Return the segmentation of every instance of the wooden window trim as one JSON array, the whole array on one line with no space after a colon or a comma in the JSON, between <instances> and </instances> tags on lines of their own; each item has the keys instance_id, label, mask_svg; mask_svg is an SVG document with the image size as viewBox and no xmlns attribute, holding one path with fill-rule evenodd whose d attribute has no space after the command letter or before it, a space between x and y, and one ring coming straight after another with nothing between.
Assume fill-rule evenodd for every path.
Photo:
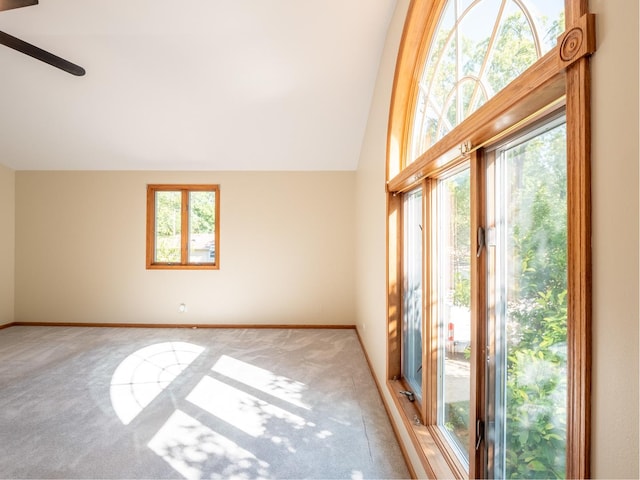
<instances>
[{"instance_id":1,"label":"wooden window trim","mask_svg":"<svg viewBox=\"0 0 640 480\"><path fill-rule=\"evenodd\" d=\"M148 184L147 189L147 196L146 243L146 268L153 270L219 270L220 260L220 190L219 185L213 184ZM214 231L215 263L188 263L188 218L189 210L188 199L189 193L195 191L213 191L215 195L215 227ZM182 196L181 209L181 263L154 263L155 239L155 193L159 191L180 191Z\"/></svg>"},{"instance_id":2,"label":"wooden window trim","mask_svg":"<svg viewBox=\"0 0 640 480\"><path fill-rule=\"evenodd\" d=\"M588 0L565 0L565 31L554 48L407 167L402 168L405 159L417 78L445 1L427 2L412 0L409 7L398 56L390 109L387 149L387 304L388 314L387 385L428 475L432 478L464 478L467 474L442 446L434 429L412 421L414 413L429 420L427 406L410 404L398 392L401 376L401 324L402 246L400 241L402 194L426 179L471 157L472 176L483 175L477 167L482 147L495 142L564 105L567 120L568 286L568 380L567 455L566 478L590 478L591 414L591 221L590 80L589 57L595 50L595 16L588 13ZM483 210L478 189L472 186L472 242L476 242L476 232ZM476 458L476 463L469 466L469 477L478 479L483 473L481 466L484 459ZM474 261L471 271L477 281L482 282L484 273L480 264ZM481 404L471 404L472 414L480 415ZM483 386L472 384L472 388L484 396ZM472 301L482 310L482 299L474 297ZM477 372L480 367L477 357L471 371ZM485 332L477 331L479 343Z\"/></svg>"},{"instance_id":3,"label":"wooden window trim","mask_svg":"<svg viewBox=\"0 0 640 480\"><path fill-rule=\"evenodd\" d=\"M476 255L471 254L471 284L477 286L471 290L471 336L472 340L471 351L477 353L471 356L470 372L471 376L470 392L476 392L476 395L471 395L469 413L472 426L478 418L487 418L486 405L487 394L486 389L486 382L478 379L483 379L483 371L487 354L487 330L486 326L487 306L487 299L485 293L487 289L487 264ZM478 238L478 227L486 225L487 200L486 191L486 182L487 174L483 150L477 150L470 155L471 181L470 201L471 205L470 220L470 237L471 245L479 245ZM481 478L487 461L486 448L482 448L475 458L475 462L470 459L469 466L469 478ZM475 435L470 435L470 449L476 440Z\"/></svg>"}]
</instances>

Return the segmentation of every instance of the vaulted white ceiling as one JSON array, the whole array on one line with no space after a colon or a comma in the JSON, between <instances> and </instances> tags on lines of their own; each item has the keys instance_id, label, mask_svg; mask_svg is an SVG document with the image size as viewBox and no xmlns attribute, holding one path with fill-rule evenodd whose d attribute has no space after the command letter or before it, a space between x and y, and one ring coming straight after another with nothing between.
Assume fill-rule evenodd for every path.
<instances>
[{"instance_id":1,"label":"vaulted white ceiling","mask_svg":"<svg viewBox=\"0 0 640 480\"><path fill-rule=\"evenodd\" d=\"M396 0L41 0L39 5L0 12L0 29L86 68L86 76L76 77L0 45L0 163L16 170L150 170L351 170L356 168L386 32Z\"/></svg>"}]
</instances>

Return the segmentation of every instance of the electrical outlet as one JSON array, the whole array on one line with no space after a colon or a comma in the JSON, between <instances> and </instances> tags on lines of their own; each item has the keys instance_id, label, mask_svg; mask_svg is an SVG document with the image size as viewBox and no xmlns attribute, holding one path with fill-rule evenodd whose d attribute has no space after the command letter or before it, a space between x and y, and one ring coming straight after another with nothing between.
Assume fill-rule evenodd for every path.
<instances>
[{"instance_id":1,"label":"electrical outlet","mask_svg":"<svg viewBox=\"0 0 640 480\"><path fill-rule=\"evenodd\" d=\"M185 303L180 303L178 309L179 312L182 313L186 313L187 311L187 307Z\"/></svg>"}]
</instances>

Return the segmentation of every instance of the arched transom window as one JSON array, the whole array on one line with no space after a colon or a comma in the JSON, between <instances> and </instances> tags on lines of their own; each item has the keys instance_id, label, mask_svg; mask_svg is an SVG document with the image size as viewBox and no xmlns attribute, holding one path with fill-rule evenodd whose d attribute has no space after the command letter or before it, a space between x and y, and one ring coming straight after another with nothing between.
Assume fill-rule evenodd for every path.
<instances>
[{"instance_id":1,"label":"arched transom window","mask_svg":"<svg viewBox=\"0 0 640 480\"><path fill-rule=\"evenodd\" d=\"M410 138L410 153L407 160L409 164L487 101L556 45L557 38L564 31L564 2L556 0L449 0L446 4L431 43L419 82Z\"/></svg>"}]
</instances>

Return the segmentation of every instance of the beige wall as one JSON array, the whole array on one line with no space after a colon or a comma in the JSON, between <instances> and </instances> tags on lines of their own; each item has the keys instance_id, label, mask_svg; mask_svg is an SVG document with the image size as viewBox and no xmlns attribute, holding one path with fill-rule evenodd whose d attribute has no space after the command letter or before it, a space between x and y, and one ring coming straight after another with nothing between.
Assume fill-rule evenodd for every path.
<instances>
[{"instance_id":1,"label":"beige wall","mask_svg":"<svg viewBox=\"0 0 640 480\"><path fill-rule=\"evenodd\" d=\"M11 323L14 317L14 274L15 270L14 266L15 240L15 172L12 170L0 165L0 325Z\"/></svg>"},{"instance_id":2,"label":"beige wall","mask_svg":"<svg viewBox=\"0 0 640 480\"><path fill-rule=\"evenodd\" d=\"M640 478L638 442L639 407L638 388L638 313L639 295L638 268L638 231L639 227L638 190L639 133L638 114L639 91L638 2L625 0L590 0L590 10L597 14L598 49L592 58L593 100L592 186L593 204L593 340L593 476L599 478Z\"/></svg>"},{"instance_id":3,"label":"beige wall","mask_svg":"<svg viewBox=\"0 0 640 480\"><path fill-rule=\"evenodd\" d=\"M391 406L393 402L385 387L386 363L386 212L385 177L387 127L391 94L396 60L409 0L399 0L390 24L382 56L359 161L356 182L356 221L357 327L387 404ZM398 431L417 475L422 478L426 476L405 429L400 427ZM391 411L395 425L402 425L402 421L397 412Z\"/></svg>"},{"instance_id":4,"label":"beige wall","mask_svg":"<svg viewBox=\"0 0 640 480\"><path fill-rule=\"evenodd\" d=\"M639 200L638 195L638 2L625 0L591 0L591 10L597 14L598 50L592 60L593 84L593 305L593 436L592 471L594 478L639 478L638 426L638 308L639 304L638 259ZM399 36L408 1L400 1L390 28L382 60L357 174L356 214L357 218L357 304L358 326L379 382L385 384L385 248L384 189L385 143L391 87ZM418 475L424 475L403 430L402 436Z\"/></svg>"},{"instance_id":5,"label":"beige wall","mask_svg":"<svg viewBox=\"0 0 640 480\"><path fill-rule=\"evenodd\" d=\"M86 172L22 172L16 172L16 321L244 324L355 324L354 244L353 172L272 173ZM218 183L221 187L221 237L219 249L221 269L217 271L166 271L145 269L145 208L147 183ZM179 314L178 305L186 302L188 312Z\"/></svg>"}]
</instances>

